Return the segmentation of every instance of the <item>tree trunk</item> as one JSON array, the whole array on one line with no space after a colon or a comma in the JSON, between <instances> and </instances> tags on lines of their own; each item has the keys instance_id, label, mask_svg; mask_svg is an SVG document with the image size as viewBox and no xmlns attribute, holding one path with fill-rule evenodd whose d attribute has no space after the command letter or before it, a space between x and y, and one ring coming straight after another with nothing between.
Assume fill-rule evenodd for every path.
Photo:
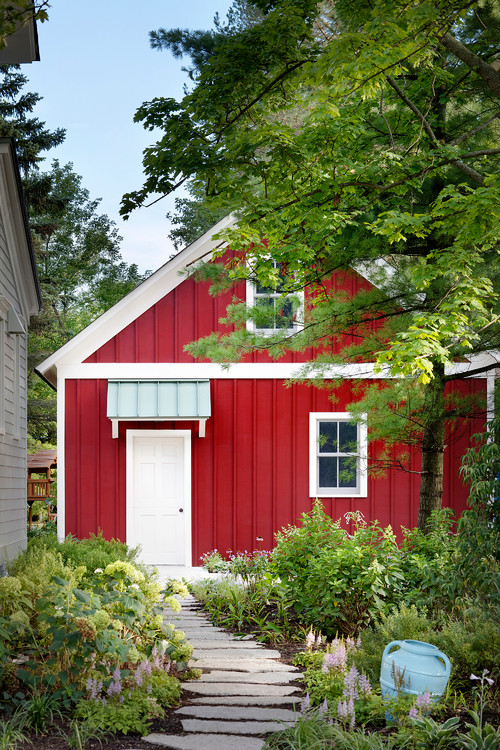
<instances>
[{"instance_id":1,"label":"tree trunk","mask_svg":"<svg viewBox=\"0 0 500 750\"><path fill-rule=\"evenodd\" d=\"M432 511L442 508L444 437L445 433L444 370L443 365L437 365L434 370L434 377L426 387L423 418L422 458L420 495L418 517L418 528L424 532L428 531L427 522Z\"/></svg>"}]
</instances>

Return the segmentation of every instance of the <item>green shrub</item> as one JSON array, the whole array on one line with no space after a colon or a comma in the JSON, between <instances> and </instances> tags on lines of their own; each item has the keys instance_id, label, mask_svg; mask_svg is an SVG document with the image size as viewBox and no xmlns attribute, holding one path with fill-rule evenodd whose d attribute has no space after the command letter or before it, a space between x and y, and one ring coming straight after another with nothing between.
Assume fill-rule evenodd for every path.
<instances>
[{"instance_id":1,"label":"green shrub","mask_svg":"<svg viewBox=\"0 0 500 750\"><path fill-rule=\"evenodd\" d=\"M154 672L152 675L152 695L161 707L166 708L178 704L180 700L182 690L178 680L164 672Z\"/></svg>"},{"instance_id":2,"label":"green shrub","mask_svg":"<svg viewBox=\"0 0 500 750\"><path fill-rule=\"evenodd\" d=\"M79 540L69 535L58 547L63 560L68 566L73 568L85 566L87 570L87 575L91 576L96 569L105 569L108 565L119 561L132 562L139 567L135 562L138 550L128 548L127 545L115 539L109 540L104 539L100 531L98 535L90 534L89 538Z\"/></svg>"},{"instance_id":3,"label":"green shrub","mask_svg":"<svg viewBox=\"0 0 500 750\"><path fill-rule=\"evenodd\" d=\"M105 703L97 700L81 699L77 706L75 714L76 718L105 732L127 734L131 733L148 734L152 719L163 714L162 710L155 699L143 691L136 690L129 693L124 693L121 702L114 700L109 700Z\"/></svg>"},{"instance_id":4,"label":"green shrub","mask_svg":"<svg viewBox=\"0 0 500 750\"><path fill-rule=\"evenodd\" d=\"M26 550L19 555L13 562L9 563L8 568L9 575L17 578L21 583L22 589L31 599L33 603L50 588L54 576L68 580L74 585L78 585L84 572L83 568L71 568L64 563L62 556L55 545L51 541L44 538L37 538L30 541Z\"/></svg>"},{"instance_id":5,"label":"green shrub","mask_svg":"<svg viewBox=\"0 0 500 750\"><path fill-rule=\"evenodd\" d=\"M497 416L488 426L484 433L474 436L477 445L467 451L462 462L461 472L464 482L469 485L468 509L462 514L458 524L458 546L460 555L456 572L461 582L464 593L475 596L479 595L499 608L500 604L500 428L500 420Z\"/></svg>"},{"instance_id":6,"label":"green shrub","mask_svg":"<svg viewBox=\"0 0 500 750\"><path fill-rule=\"evenodd\" d=\"M453 511L449 507L432 512L426 527L426 534L417 528L403 529L404 539L401 548L401 566L404 577L402 596L405 603L437 612L442 609L449 611L453 609L460 586L459 576L450 575L450 571L455 569L457 564L457 537L452 530L455 519Z\"/></svg>"},{"instance_id":7,"label":"green shrub","mask_svg":"<svg viewBox=\"0 0 500 750\"><path fill-rule=\"evenodd\" d=\"M383 529L375 522L367 526L359 515L354 516L355 530L351 536L326 514L320 502L317 500L311 513L303 515L301 527L290 527L277 534L277 545L272 555L272 569L281 580L285 593L299 620L330 636L338 632L347 635L357 633L359 629L390 608L400 596L402 584L401 556L391 527Z\"/></svg>"}]
</instances>

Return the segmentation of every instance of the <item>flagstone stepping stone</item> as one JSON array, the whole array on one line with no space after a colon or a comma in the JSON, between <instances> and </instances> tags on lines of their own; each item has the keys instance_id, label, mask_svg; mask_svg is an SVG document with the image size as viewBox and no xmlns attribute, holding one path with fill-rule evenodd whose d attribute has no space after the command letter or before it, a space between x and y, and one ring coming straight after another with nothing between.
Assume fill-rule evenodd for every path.
<instances>
[{"instance_id":1,"label":"flagstone stepping stone","mask_svg":"<svg viewBox=\"0 0 500 750\"><path fill-rule=\"evenodd\" d=\"M217 654L217 658L237 658L236 649L229 647L218 649ZM262 649L259 653L259 659L279 659L281 654L277 651L268 649ZM206 649L195 649L194 654L195 658L201 659L213 657L213 651Z\"/></svg>"},{"instance_id":2,"label":"flagstone stepping stone","mask_svg":"<svg viewBox=\"0 0 500 750\"><path fill-rule=\"evenodd\" d=\"M230 635L227 634L227 632L221 629L209 628L198 628L189 631L189 638L198 639L202 639L206 638L210 640L218 640L222 639L228 643L234 643L234 642ZM188 633L184 631L187 637Z\"/></svg>"},{"instance_id":3,"label":"flagstone stepping stone","mask_svg":"<svg viewBox=\"0 0 500 750\"><path fill-rule=\"evenodd\" d=\"M222 659L215 656L209 659L196 659L194 666L203 669L214 669L222 671L261 672L286 672L297 671L296 678L303 676L298 672L297 667L292 667L286 664L269 659L258 659L260 658L249 659L246 655L241 657L237 654L234 658Z\"/></svg>"},{"instance_id":4,"label":"flagstone stepping stone","mask_svg":"<svg viewBox=\"0 0 500 750\"><path fill-rule=\"evenodd\" d=\"M222 705L231 706L235 705L246 706L265 706L292 705L301 702L301 697L291 695L285 696L227 696L205 696L197 698L190 698L190 704L217 705Z\"/></svg>"},{"instance_id":5,"label":"flagstone stepping stone","mask_svg":"<svg viewBox=\"0 0 500 750\"><path fill-rule=\"evenodd\" d=\"M297 687L286 685L253 684L243 683L226 683L200 682L199 680L195 682L188 682L184 683L184 690L201 695L215 696L232 695L249 695L272 696L284 696L292 694L298 690Z\"/></svg>"},{"instance_id":6,"label":"flagstone stepping stone","mask_svg":"<svg viewBox=\"0 0 500 750\"><path fill-rule=\"evenodd\" d=\"M225 721L194 719L182 720L183 730L187 732L227 733L232 734L259 735L283 730L284 726L291 726L295 722L261 721L251 722Z\"/></svg>"},{"instance_id":7,"label":"flagstone stepping stone","mask_svg":"<svg viewBox=\"0 0 500 750\"><path fill-rule=\"evenodd\" d=\"M196 649L207 649L214 650L225 647L222 639L198 639L190 638L190 644ZM237 650L249 650L258 651L264 648L262 645L254 641L236 641L230 637L229 639L232 645L231 647Z\"/></svg>"},{"instance_id":8,"label":"flagstone stepping stone","mask_svg":"<svg viewBox=\"0 0 500 750\"><path fill-rule=\"evenodd\" d=\"M290 709L266 708L252 706L202 705L195 705L193 706L185 706L175 711L175 713L184 716L191 716L197 718L209 719L232 720L273 721L297 721L298 713Z\"/></svg>"},{"instance_id":9,"label":"flagstone stepping stone","mask_svg":"<svg viewBox=\"0 0 500 750\"><path fill-rule=\"evenodd\" d=\"M272 672L258 673L244 673L236 671L213 671L208 673L202 674L198 682L203 683L223 682L230 683L240 682L244 679L247 684L256 684L277 685L292 682L298 679L298 675L290 672L281 672L276 673Z\"/></svg>"},{"instance_id":10,"label":"flagstone stepping stone","mask_svg":"<svg viewBox=\"0 0 500 750\"><path fill-rule=\"evenodd\" d=\"M142 739L148 742L168 748L172 750L261 750L264 744L263 740L236 735L230 736L219 734L209 734L185 736L172 736L156 734L152 734Z\"/></svg>"}]
</instances>

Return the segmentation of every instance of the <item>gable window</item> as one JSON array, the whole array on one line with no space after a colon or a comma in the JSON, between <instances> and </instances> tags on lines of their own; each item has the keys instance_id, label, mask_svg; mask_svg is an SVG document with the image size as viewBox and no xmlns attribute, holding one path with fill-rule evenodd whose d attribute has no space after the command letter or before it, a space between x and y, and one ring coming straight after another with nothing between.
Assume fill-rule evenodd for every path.
<instances>
[{"instance_id":1,"label":"gable window","mask_svg":"<svg viewBox=\"0 0 500 750\"><path fill-rule=\"evenodd\" d=\"M247 321L247 329L259 333L272 333L285 330L292 332L302 327L304 298L303 291L287 293L283 291L286 278L281 269L280 269L278 283L273 287L267 287L258 282L247 280L247 306L255 308L253 319ZM278 269L280 264L273 260L274 267Z\"/></svg>"},{"instance_id":2,"label":"gable window","mask_svg":"<svg viewBox=\"0 0 500 750\"><path fill-rule=\"evenodd\" d=\"M337 497L341 496L354 497L366 497L367 493L366 458L367 452L367 440L366 421L352 422L350 414L346 412L321 412L310 414L310 497Z\"/></svg>"}]
</instances>

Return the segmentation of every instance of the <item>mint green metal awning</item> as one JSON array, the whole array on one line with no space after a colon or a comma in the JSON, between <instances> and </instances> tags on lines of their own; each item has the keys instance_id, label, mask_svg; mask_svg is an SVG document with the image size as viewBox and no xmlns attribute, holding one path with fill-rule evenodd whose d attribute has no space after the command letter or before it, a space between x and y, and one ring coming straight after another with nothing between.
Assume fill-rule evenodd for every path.
<instances>
[{"instance_id":1,"label":"mint green metal awning","mask_svg":"<svg viewBox=\"0 0 500 750\"><path fill-rule=\"evenodd\" d=\"M210 389L210 380L189 380L108 380L107 415L113 424L113 436L118 436L118 421L148 420L153 421L188 420L200 420L200 437L202 421L211 416Z\"/></svg>"}]
</instances>

